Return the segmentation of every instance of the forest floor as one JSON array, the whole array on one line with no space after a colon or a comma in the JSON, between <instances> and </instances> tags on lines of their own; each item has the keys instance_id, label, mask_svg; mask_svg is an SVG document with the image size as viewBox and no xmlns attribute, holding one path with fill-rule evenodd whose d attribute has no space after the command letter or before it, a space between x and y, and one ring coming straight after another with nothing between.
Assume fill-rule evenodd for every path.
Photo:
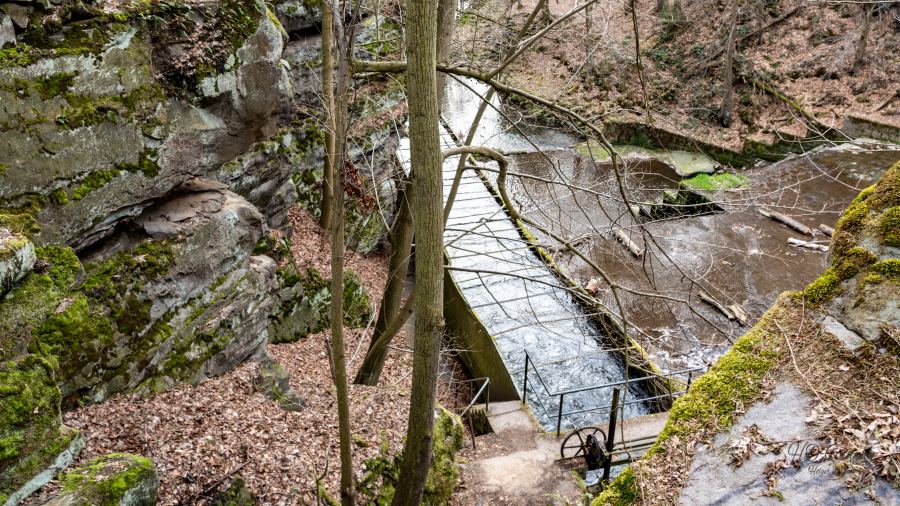
<instances>
[{"instance_id":1,"label":"forest floor","mask_svg":"<svg viewBox=\"0 0 900 506\"><path fill-rule=\"evenodd\" d=\"M800 0L778 0L741 5L735 30L736 54L733 122L724 128L717 117L725 88L724 51L730 26L730 4L721 0L673 3L665 12L658 13L656 0L636 1L636 18L640 39L640 67L644 72L638 73L632 15L619 3L596 3L589 19L582 11L556 27L508 67L501 75L506 83L560 104L598 122L613 118L646 122L716 145L740 150L748 137L773 141L780 137L802 137L810 135L811 122L773 94L748 83L756 80L781 91L824 126L840 127L846 114L858 115L900 128L900 24L895 6L875 11L870 18L870 30L862 63L854 68L856 51L863 27L862 4L811 3ZM454 38L453 62L492 70L537 0L484 0L472 3L472 14L464 15ZM570 10L573 2L548 2L553 20ZM538 16L537 27L544 27L549 21Z\"/></svg>"},{"instance_id":2,"label":"forest floor","mask_svg":"<svg viewBox=\"0 0 900 506\"><path fill-rule=\"evenodd\" d=\"M332 496L337 496L339 473L336 400L326 349L329 333L324 331L293 343L269 345L270 352L290 375L291 385L305 401L305 408L291 413L253 388L258 365L251 361L228 373L195 386L184 385L148 398L120 395L102 404L81 407L64 415L64 423L82 431L88 442L78 461L82 462L110 452L132 452L152 458L160 475L159 505L204 504L204 494L220 484L226 488L232 475L240 475L262 504L313 504L316 498L316 479L321 479ZM379 387L350 385L350 402L356 476L365 475L365 460L378 456L385 444L392 455L401 452L409 409L411 356L402 344L390 350ZM295 209L291 214L294 230L293 252L299 268L316 266L327 278L330 242L309 214ZM368 292L375 300L383 288L388 274L386 256L364 256L347 251L347 268L357 272ZM371 332L364 329L345 329L345 337L350 381L363 358ZM456 402L445 382L439 392L440 401L452 407ZM406 343L406 335L400 334L397 343Z\"/></svg>"}]
</instances>

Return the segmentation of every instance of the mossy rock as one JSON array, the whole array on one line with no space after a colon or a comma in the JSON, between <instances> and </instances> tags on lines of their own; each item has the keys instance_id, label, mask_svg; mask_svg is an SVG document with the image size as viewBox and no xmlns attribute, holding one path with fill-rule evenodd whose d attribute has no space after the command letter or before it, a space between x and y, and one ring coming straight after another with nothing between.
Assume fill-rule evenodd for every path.
<instances>
[{"instance_id":1,"label":"mossy rock","mask_svg":"<svg viewBox=\"0 0 900 506\"><path fill-rule=\"evenodd\" d=\"M463 447L465 436L462 421L459 417L441 406L436 407L433 437L433 458L427 479L421 505L435 506L448 504L458 478L458 466L455 460L455 455ZM380 455L365 462L367 473L359 482L359 493L365 497L369 504L382 505L391 504L400 472L402 455L389 455L386 444L382 446Z\"/></svg>"},{"instance_id":2,"label":"mossy rock","mask_svg":"<svg viewBox=\"0 0 900 506\"><path fill-rule=\"evenodd\" d=\"M153 462L143 456L121 453L112 453L94 459L78 467L60 474L59 479L62 492L45 504L49 506L155 506L159 482L159 478Z\"/></svg>"},{"instance_id":3,"label":"mossy rock","mask_svg":"<svg viewBox=\"0 0 900 506\"><path fill-rule=\"evenodd\" d=\"M330 282L324 279L316 269L310 268L301 274L296 271L291 262L277 271L281 288L279 292L280 307L271 315L269 328L270 342L276 343L293 342L312 334L327 329L330 323ZM343 294L344 325L356 328L367 326L372 314L372 307L368 296L357 275L351 271L344 271Z\"/></svg>"},{"instance_id":4,"label":"mossy rock","mask_svg":"<svg viewBox=\"0 0 900 506\"><path fill-rule=\"evenodd\" d=\"M225 490L210 500L209 505L212 506L254 506L258 503L256 498L249 489L241 476L236 476Z\"/></svg>"},{"instance_id":5,"label":"mossy rock","mask_svg":"<svg viewBox=\"0 0 900 506\"><path fill-rule=\"evenodd\" d=\"M38 473L47 468L69 445L76 433L63 428L60 415L61 394L56 382L58 366L52 358L45 358L39 355L30 354L17 359L0 362L0 496L13 493Z\"/></svg>"}]
</instances>

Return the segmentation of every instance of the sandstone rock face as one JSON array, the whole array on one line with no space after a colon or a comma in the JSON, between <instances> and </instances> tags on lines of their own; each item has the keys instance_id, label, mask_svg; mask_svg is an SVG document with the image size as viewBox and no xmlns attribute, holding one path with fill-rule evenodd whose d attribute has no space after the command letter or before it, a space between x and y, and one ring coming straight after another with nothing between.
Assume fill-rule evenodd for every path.
<instances>
[{"instance_id":1,"label":"sandstone rock face","mask_svg":"<svg viewBox=\"0 0 900 506\"><path fill-rule=\"evenodd\" d=\"M235 68L204 78L198 88L206 103L203 109L181 98L169 96L153 76L150 36L144 27L114 24L95 27L94 35L108 41L97 51L38 60L29 65L9 68L0 73L0 161L7 170L0 172L0 207L15 208L30 199L39 229L35 235L36 244L69 244L80 250L109 234L117 223L133 217L187 179L210 174L258 141L276 132L276 115L283 102L291 102L293 90L290 75L280 60L285 38L261 5L255 30L234 52Z\"/></svg>"},{"instance_id":2,"label":"sandstone rock face","mask_svg":"<svg viewBox=\"0 0 900 506\"><path fill-rule=\"evenodd\" d=\"M268 336L266 329L273 306L276 287L274 262L267 257L251 257L252 251L262 232L262 217L256 208L218 182L193 180L180 185L165 201L152 207L134 220L130 228L107 238L103 254L121 249L113 255L99 258L85 257L86 277L81 286L83 295L50 319L37 331L52 346L57 344L63 357L61 390L65 397L76 393L97 402L121 390L153 391L167 388L180 381L195 382L229 370L263 349ZM94 333L96 337L65 344L80 314L92 314L94 320L109 318ZM103 307L121 308L105 315Z\"/></svg>"},{"instance_id":3,"label":"sandstone rock face","mask_svg":"<svg viewBox=\"0 0 900 506\"><path fill-rule=\"evenodd\" d=\"M288 210L297 203L314 212L320 201L323 141L319 120L299 111L298 105L315 105L319 97L319 44L312 36L290 49L281 18L291 31L304 31L320 21L316 4L281 2L271 13L262 1L227 0L211 3L137 2L115 14L105 13L96 2L69 0L0 2L0 44L8 48L0 56L0 504L20 501L71 461L81 436L61 425L60 411L77 402L101 402L117 392L153 393L181 383L195 383L228 371L247 360L261 361L259 386L291 410L303 404L266 351L267 342L297 340L328 325L329 285L316 271L297 273L290 264ZM81 491L104 482L111 469L148 468L130 456L92 462L80 486L64 491L55 504L152 504L151 494L125 495L98 502ZM362 144L351 154L355 162L373 160L383 165L394 141L389 127L378 126L361 134ZM357 278L348 274L343 292L348 325L364 326L371 318L371 305ZM379 219L363 221L363 213L351 209L349 234L366 235L366 248L380 241ZM259 248L263 238L284 238L277 252ZM390 171L377 169L379 185ZM369 172L360 172L362 182L369 184Z\"/></svg>"},{"instance_id":4,"label":"sandstone rock face","mask_svg":"<svg viewBox=\"0 0 900 506\"><path fill-rule=\"evenodd\" d=\"M321 23L321 9L318 2L313 0L284 0L275 3L275 13L284 28L288 32L295 32L305 30L313 27Z\"/></svg>"},{"instance_id":5,"label":"sandstone rock face","mask_svg":"<svg viewBox=\"0 0 900 506\"><path fill-rule=\"evenodd\" d=\"M138 506L155 506L159 482L158 474L152 462L147 458L131 454L113 453L92 460L81 466L62 473L59 478L62 490L44 504L48 506L90 506L95 505Z\"/></svg>"},{"instance_id":6,"label":"sandstone rock face","mask_svg":"<svg viewBox=\"0 0 900 506\"><path fill-rule=\"evenodd\" d=\"M7 292L31 270L36 260L34 247L32 243L20 235L15 235L6 229L0 228L0 298Z\"/></svg>"}]
</instances>

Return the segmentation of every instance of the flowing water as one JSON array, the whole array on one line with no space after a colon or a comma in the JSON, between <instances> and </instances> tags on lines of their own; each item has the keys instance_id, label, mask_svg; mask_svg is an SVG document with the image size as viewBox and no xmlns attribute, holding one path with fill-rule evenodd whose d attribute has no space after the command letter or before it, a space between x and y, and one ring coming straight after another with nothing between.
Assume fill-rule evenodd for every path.
<instances>
[{"instance_id":1,"label":"flowing water","mask_svg":"<svg viewBox=\"0 0 900 506\"><path fill-rule=\"evenodd\" d=\"M643 341L664 371L709 364L746 330L695 297L700 288L727 304L738 304L755 320L780 291L801 288L825 268L825 254L788 246L785 240L798 234L758 214L758 205L790 215L814 228L821 223L833 226L838 215L860 189L873 181L899 157L895 146L861 145L827 150L747 170L744 190L704 195L717 202L717 212L649 220L640 223L657 241L644 244L637 223L622 203L611 167L571 149L580 139L550 128L517 130L502 116L496 96L482 119L473 143L512 153L510 170L535 177L530 179L512 177L508 183L512 197L525 214L565 237L586 241L591 259L618 283L644 293L653 291L667 295L665 299L623 292L622 301L630 332ZM537 365L546 388L536 385L533 369L529 374L529 400L533 411L547 428L555 428L558 401L545 393L620 381L626 377L622 361L599 329L570 296L540 258L534 255L486 186L474 172L466 170L444 235L453 276L474 312L494 337L506 366L521 390L525 352ZM444 149L456 146L453 136L464 138L487 87L475 81L450 79L445 87L441 138ZM681 178L669 164L644 158L630 161L621 173L630 200L645 202L659 201L662 191L676 188ZM563 408L566 412L609 406L610 388L568 395ZM587 263L558 253L557 258L571 276L585 284L597 275ZM633 258L609 233L621 227L651 252L642 259ZM601 423L608 415L589 412L565 417L563 428ZM449 191L458 159L454 156L444 163L445 196ZM647 406L636 402L626 407L626 417L648 412ZM611 310L618 312L610 293L601 289L597 295ZM401 140L400 155L408 169L408 139ZM647 396L632 384L627 393L629 400ZM547 181L565 181L579 188L563 187ZM687 305L671 301L675 298L687 300ZM826 236L811 238L827 243Z\"/></svg>"}]
</instances>

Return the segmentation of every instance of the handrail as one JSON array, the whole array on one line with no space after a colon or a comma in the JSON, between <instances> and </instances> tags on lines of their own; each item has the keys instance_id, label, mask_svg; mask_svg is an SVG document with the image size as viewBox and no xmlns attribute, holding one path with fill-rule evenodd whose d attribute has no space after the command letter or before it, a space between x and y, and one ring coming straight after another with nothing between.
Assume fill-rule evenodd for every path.
<instances>
[{"instance_id":1,"label":"handrail","mask_svg":"<svg viewBox=\"0 0 900 506\"><path fill-rule=\"evenodd\" d=\"M484 382L465 409L461 412L459 416L461 417L465 415L481 396L481 395L486 389L489 385L490 381L490 377L482 377L468 380L461 381L460 383L464 383L473 382L479 380L484 380ZM489 409L489 393L486 398L486 408Z\"/></svg>"},{"instance_id":2,"label":"handrail","mask_svg":"<svg viewBox=\"0 0 900 506\"><path fill-rule=\"evenodd\" d=\"M490 406L489 391L490 377L480 377L461 381L458 383L468 383L483 380L484 382L476 393L472 397L471 401L469 403L460 414L460 418L464 420L466 414L475 404L486 391L485 398L486 411L489 412ZM473 449L476 448L474 425L471 417L469 417L469 425L472 441Z\"/></svg>"},{"instance_id":3,"label":"handrail","mask_svg":"<svg viewBox=\"0 0 900 506\"><path fill-rule=\"evenodd\" d=\"M541 375L538 365L534 363L527 350L523 350L525 356L524 379L522 387L522 402L527 403L528 385L528 375L531 369L536 374L548 397L558 397L558 413L554 415L550 414L543 402L540 395L536 395L537 400L543 410L546 417L551 420L556 420L556 432L559 437L563 418L572 415L593 412L602 412L612 409L607 406L600 406L570 411L564 411L564 400L566 395L608 388L618 389L618 387L640 383L650 379L663 379L670 380L674 379L679 375L688 374L687 381L684 389L676 392L669 391L665 394L634 399L622 403L622 406L667 398L671 399L684 394L690 389L693 378L693 373L703 371L704 367L687 368L666 373L658 373L651 371L646 371L647 375L636 378L583 387L555 391L551 391ZM532 388L533 393L538 394L536 390Z\"/></svg>"}]
</instances>

